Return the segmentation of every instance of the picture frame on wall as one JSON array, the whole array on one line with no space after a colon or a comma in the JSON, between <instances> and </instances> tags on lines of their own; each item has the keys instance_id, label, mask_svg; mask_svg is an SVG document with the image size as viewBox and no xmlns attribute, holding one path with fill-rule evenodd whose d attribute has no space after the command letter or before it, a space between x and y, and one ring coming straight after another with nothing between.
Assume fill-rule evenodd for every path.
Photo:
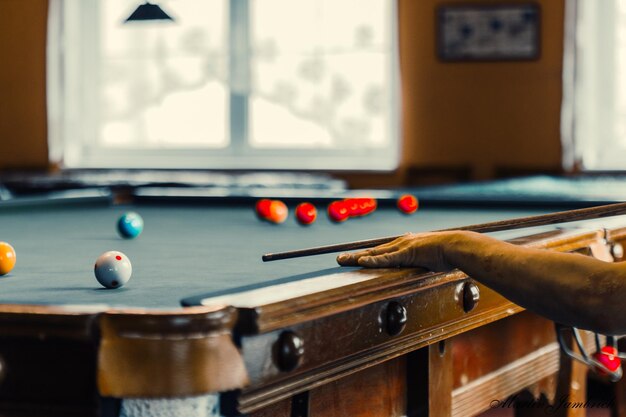
<instances>
[{"instance_id":1,"label":"picture frame on wall","mask_svg":"<svg viewBox=\"0 0 626 417\"><path fill-rule=\"evenodd\" d=\"M538 3L520 3L518 4L497 4L491 5L479 4L445 5L439 6L436 11L437 49L437 54L440 60L448 62L469 61L514 61L535 60L540 57L540 42L541 10Z\"/></svg>"}]
</instances>

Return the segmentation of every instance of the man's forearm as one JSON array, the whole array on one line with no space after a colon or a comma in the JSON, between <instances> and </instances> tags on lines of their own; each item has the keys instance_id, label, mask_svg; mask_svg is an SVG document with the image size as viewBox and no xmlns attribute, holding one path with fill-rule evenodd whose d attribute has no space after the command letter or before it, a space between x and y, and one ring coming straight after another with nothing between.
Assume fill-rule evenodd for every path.
<instances>
[{"instance_id":1,"label":"man's forearm","mask_svg":"<svg viewBox=\"0 0 626 417\"><path fill-rule=\"evenodd\" d=\"M450 237L450 244L445 246L443 255L447 263L456 267L504 296L518 305L561 323L608 333L626 333L626 315L624 287L626 287L626 266L604 262L583 255L520 247L479 234L461 232Z\"/></svg>"}]
</instances>

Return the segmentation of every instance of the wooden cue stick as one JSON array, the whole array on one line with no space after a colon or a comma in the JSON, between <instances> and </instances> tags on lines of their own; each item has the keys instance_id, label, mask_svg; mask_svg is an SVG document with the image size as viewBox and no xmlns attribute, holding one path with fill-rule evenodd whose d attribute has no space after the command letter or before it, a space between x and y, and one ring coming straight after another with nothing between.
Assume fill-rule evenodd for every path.
<instances>
[{"instance_id":1,"label":"wooden cue stick","mask_svg":"<svg viewBox=\"0 0 626 417\"><path fill-rule=\"evenodd\" d=\"M518 218L460 227L436 230L435 232L450 231L471 231L485 233L555 224L621 215L626 213L626 203L611 204L586 208ZM374 247L392 241L402 236L392 236L314 247L283 252L269 253L262 256L264 262L317 255Z\"/></svg>"}]
</instances>

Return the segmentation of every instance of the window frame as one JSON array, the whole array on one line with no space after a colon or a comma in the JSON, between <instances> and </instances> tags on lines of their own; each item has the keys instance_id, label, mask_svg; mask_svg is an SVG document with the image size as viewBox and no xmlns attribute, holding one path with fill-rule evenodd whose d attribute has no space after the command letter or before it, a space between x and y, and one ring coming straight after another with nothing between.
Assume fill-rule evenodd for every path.
<instances>
[{"instance_id":1,"label":"window frame","mask_svg":"<svg viewBox=\"0 0 626 417\"><path fill-rule=\"evenodd\" d=\"M229 101L229 121L230 145L225 148L152 149L103 147L96 144L89 145L87 138L97 136L97 104L94 94L90 94L89 79L97 76L97 64L88 69L82 67L85 62L95 62L96 50L88 46L97 44L98 30L93 29L93 22L97 20L97 0L51 0L48 48L48 91L50 159L69 168L175 168L237 170L245 169L363 171L392 171L399 166L401 138L400 123L399 56L396 0L390 0L389 33L392 48L388 70L390 75L390 144L389 148L329 149L304 148L300 149L254 148L247 141L247 127L249 98L247 94L235 93L231 87ZM249 0L230 0L229 13L229 43L235 47L229 47L229 76L239 82L248 83L250 77L248 60L249 38ZM235 73L233 68L246 68ZM69 78L79 82L66 83ZM71 21L80 23L71 26Z\"/></svg>"},{"instance_id":2,"label":"window frame","mask_svg":"<svg viewBox=\"0 0 626 417\"><path fill-rule=\"evenodd\" d=\"M615 0L604 0L600 2L585 0L567 0L565 12L565 36L563 68L563 96L561 118L561 131L563 150L563 164L565 169L571 171L621 171L626 169L626 145L621 146L617 143L614 121L616 117L616 100L615 41L616 33Z\"/></svg>"}]
</instances>

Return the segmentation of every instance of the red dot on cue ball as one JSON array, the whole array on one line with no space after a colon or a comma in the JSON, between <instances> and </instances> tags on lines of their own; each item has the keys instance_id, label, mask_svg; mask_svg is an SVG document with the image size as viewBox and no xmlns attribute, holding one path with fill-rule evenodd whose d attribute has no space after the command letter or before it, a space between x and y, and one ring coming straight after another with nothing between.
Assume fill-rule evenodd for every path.
<instances>
[{"instance_id":1,"label":"red dot on cue ball","mask_svg":"<svg viewBox=\"0 0 626 417\"><path fill-rule=\"evenodd\" d=\"M288 209L285 203L279 200L272 200L270 205L269 214L268 220L273 223L277 224L282 223L287 219L288 215Z\"/></svg>"},{"instance_id":2,"label":"red dot on cue ball","mask_svg":"<svg viewBox=\"0 0 626 417\"><path fill-rule=\"evenodd\" d=\"M397 202L397 207L398 205L399 210L406 214L414 213L418 209L419 203L416 197L412 195L406 194L400 197Z\"/></svg>"},{"instance_id":3,"label":"red dot on cue ball","mask_svg":"<svg viewBox=\"0 0 626 417\"><path fill-rule=\"evenodd\" d=\"M270 215L270 206L272 202L270 199L261 199L256 202L255 209L256 214L259 219L264 220L268 220Z\"/></svg>"},{"instance_id":4,"label":"red dot on cue ball","mask_svg":"<svg viewBox=\"0 0 626 417\"><path fill-rule=\"evenodd\" d=\"M343 201L334 201L329 204L327 211L329 218L335 222L343 222L349 217L349 213L347 204Z\"/></svg>"},{"instance_id":5,"label":"red dot on cue ball","mask_svg":"<svg viewBox=\"0 0 626 417\"><path fill-rule=\"evenodd\" d=\"M305 202L298 205L295 212L297 221L303 225L307 225L312 224L316 220L317 216L317 211L316 207L312 204L307 202Z\"/></svg>"}]
</instances>

